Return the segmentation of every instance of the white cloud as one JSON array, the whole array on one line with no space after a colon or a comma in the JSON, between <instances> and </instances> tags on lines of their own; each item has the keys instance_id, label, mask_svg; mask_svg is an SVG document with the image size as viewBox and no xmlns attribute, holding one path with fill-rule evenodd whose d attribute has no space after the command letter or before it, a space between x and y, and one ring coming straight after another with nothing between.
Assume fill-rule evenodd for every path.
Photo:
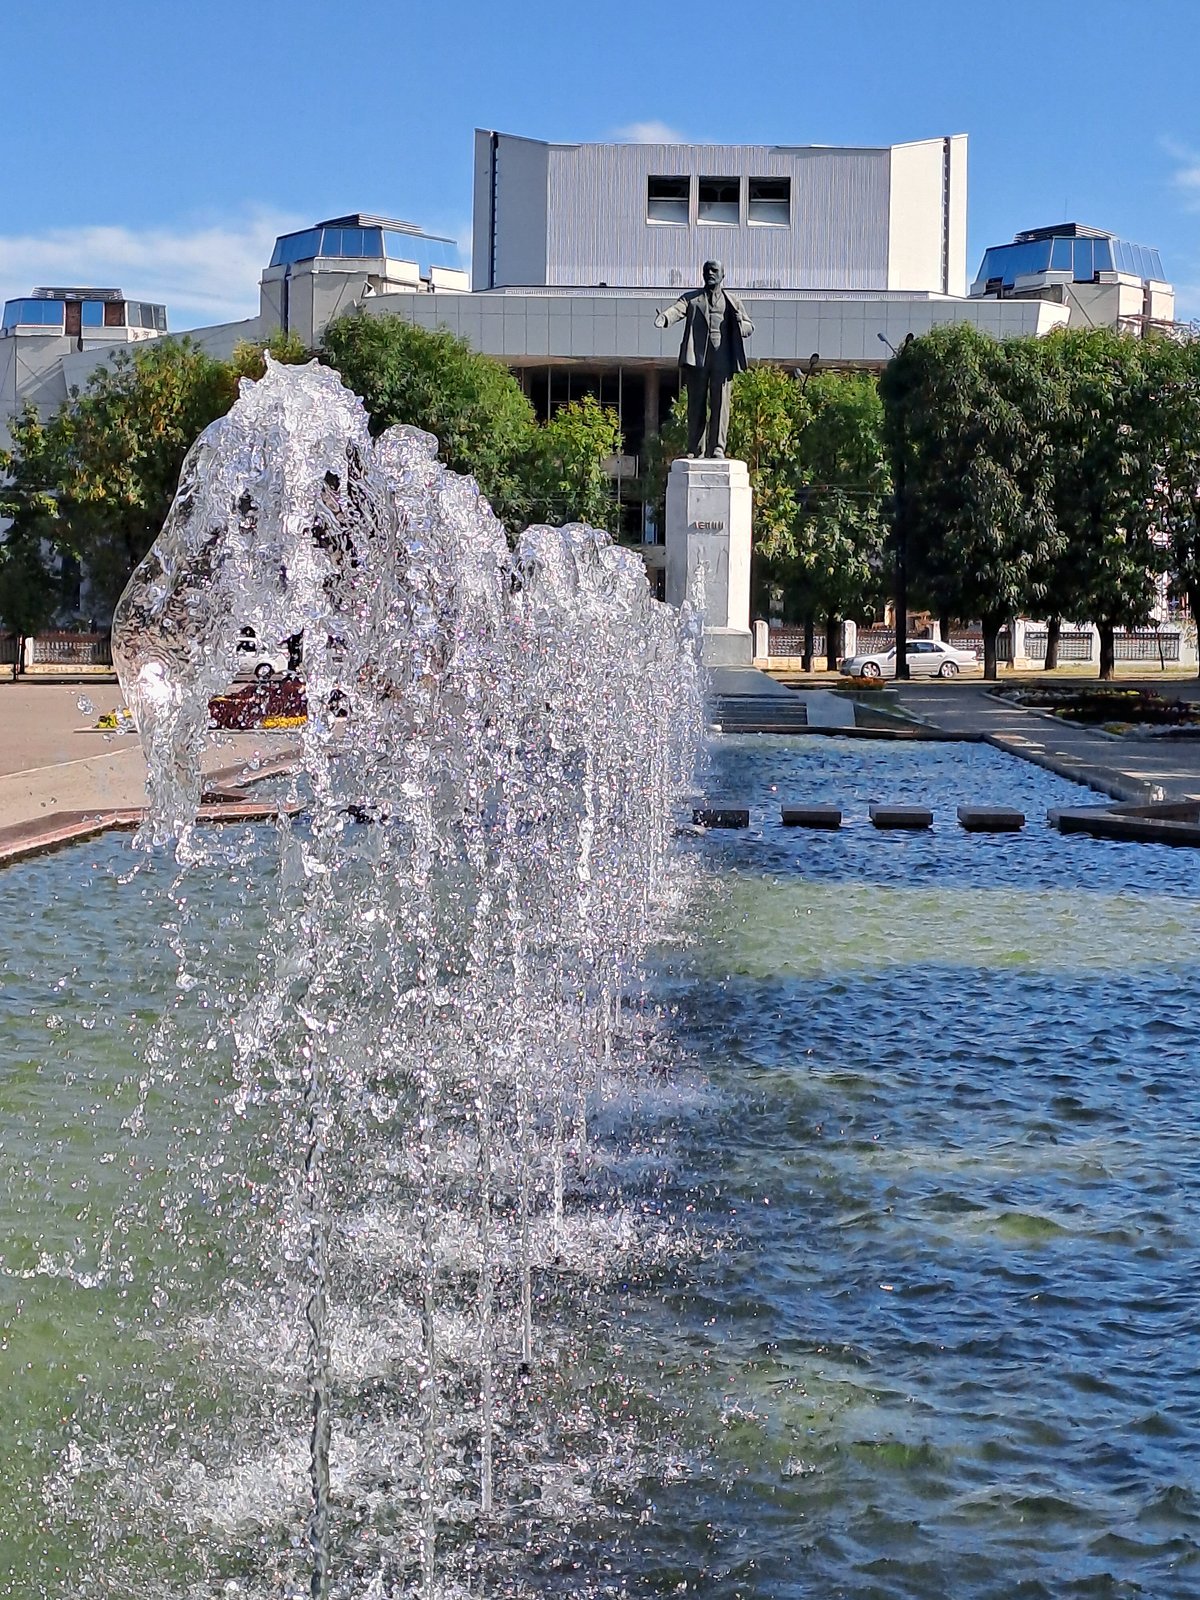
<instances>
[{"instance_id":1,"label":"white cloud","mask_svg":"<svg viewBox=\"0 0 1200 1600\"><path fill-rule=\"evenodd\" d=\"M648 120L628 124L615 130L615 138L627 142L645 144L681 144L689 142L684 134L661 121L655 120Z\"/></svg>"},{"instance_id":2,"label":"white cloud","mask_svg":"<svg viewBox=\"0 0 1200 1600\"><path fill-rule=\"evenodd\" d=\"M166 304L171 330L245 318L258 313L258 280L269 259L276 235L305 226L312 219L255 209L232 221L139 229L116 225L55 229L39 235L0 235L0 299L22 296L37 286L82 285L122 288L130 298Z\"/></svg>"},{"instance_id":3,"label":"white cloud","mask_svg":"<svg viewBox=\"0 0 1200 1600\"><path fill-rule=\"evenodd\" d=\"M1200 210L1200 153L1173 140L1164 139L1161 146L1177 165L1170 178L1171 186L1181 198L1186 210Z\"/></svg>"}]
</instances>

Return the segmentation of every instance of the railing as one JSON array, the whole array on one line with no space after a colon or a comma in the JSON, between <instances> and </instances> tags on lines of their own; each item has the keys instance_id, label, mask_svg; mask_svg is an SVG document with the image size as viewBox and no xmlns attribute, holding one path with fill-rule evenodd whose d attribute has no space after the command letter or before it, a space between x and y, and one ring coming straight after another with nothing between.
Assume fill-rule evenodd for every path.
<instances>
[{"instance_id":1,"label":"railing","mask_svg":"<svg viewBox=\"0 0 1200 1600\"><path fill-rule=\"evenodd\" d=\"M1114 656L1117 661L1139 661L1180 662L1181 635L1177 632L1157 632L1153 630L1132 630L1124 633L1118 632L1114 640Z\"/></svg>"},{"instance_id":2,"label":"railing","mask_svg":"<svg viewBox=\"0 0 1200 1600\"><path fill-rule=\"evenodd\" d=\"M1063 662L1089 662L1093 660L1095 635L1090 630L1082 632L1060 632L1058 646L1058 661ZM1048 646L1048 629L1026 629L1024 637L1026 659L1044 662Z\"/></svg>"},{"instance_id":3,"label":"railing","mask_svg":"<svg viewBox=\"0 0 1200 1600\"><path fill-rule=\"evenodd\" d=\"M894 630L886 628L859 628L857 636L857 654L871 654L891 649L895 642ZM974 650L982 661L983 655L983 635L977 630L951 631L948 642L954 647L969 650ZM1006 661L1011 657L1008 629L1003 629L998 636L997 643L998 659ZM909 638L917 638L915 634Z\"/></svg>"},{"instance_id":4,"label":"railing","mask_svg":"<svg viewBox=\"0 0 1200 1600\"><path fill-rule=\"evenodd\" d=\"M14 633L0 633L0 665L12 666L18 660L18 636Z\"/></svg>"},{"instance_id":5,"label":"railing","mask_svg":"<svg viewBox=\"0 0 1200 1600\"><path fill-rule=\"evenodd\" d=\"M110 638L107 633L78 633L62 631L40 633L32 640L32 664L74 667L91 666L112 666Z\"/></svg>"},{"instance_id":6,"label":"railing","mask_svg":"<svg viewBox=\"0 0 1200 1600\"><path fill-rule=\"evenodd\" d=\"M804 654L804 629L790 626L776 626L769 629L768 642L768 654L772 657L802 658ZM812 637L812 652L814 657L826 655L824 632L814 630Z\"/></svg>"},{"instance_id":7,"label":"railing","mask_svg":"<svg viewBox=\"0 0 1200 1600\"><path fill-rule=\"evenodd\" d=\"M894 630L885 628L859 628L856 649L858 654L870 654L889 649L894 645L895 639Z\"/></svg>"},{"instance_id":8,"label":"railing","mask_svg":"<svg viewBox=\"0 0 1200 1600\"><path fill-rule=\"evenodd\" d=\"M1182 634L1176 629L1162 630L1145 629L1116 632L1114 642L1115 660L1180 663ZM1063 663L1089 663L1096 659L1096 634L1093 629L1061 631L1058 643L1058 660ZM768 651L771 657L801 658L804 653L804 628L789 625L770 627ZM888 627L860 628L857 633L856 654L873 654L891 649L895 641L894 631ZM1048 644L1048 629L1027 627L1024 632L1024 656L1026 660L1044 662ZM955 647L975 651L982 663L984 652L983 636L980 630L951 631L948 642ZM1011 631L1006 626L997 635L997 660L1006 663L1012 660ZM826 656L824 632L813 630L813 658Z\"/></svg>"}]
</instances>

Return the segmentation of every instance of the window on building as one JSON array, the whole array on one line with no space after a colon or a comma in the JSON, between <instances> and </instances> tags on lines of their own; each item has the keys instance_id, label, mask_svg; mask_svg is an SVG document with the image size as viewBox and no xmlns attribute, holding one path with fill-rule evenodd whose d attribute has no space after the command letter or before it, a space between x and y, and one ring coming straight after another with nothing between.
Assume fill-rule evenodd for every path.
<instances>
[{"instance_id":1,"label":"window on building","mask_svg":"<svg viewBox=\"0 0 1200 1600\"><path fill-rule=\"evenodd\" d=\"M698 187L698 217L701 222L737 225L740 221L740 179L736 177L700 177Z\"/></svg>"},{"instance_id":2,"label":"window on building","mask_svg":"<svg viewBox=\"0 0 1200 1600\"><path fill-rule=\"evenodd\" d=\"M300 261L312 259L318 254L319 244L319 230L310 229L289 235L281 236L277 239L270 266L293 264Z\"/></svg>"},{"instance_id":3,"label":"window on building","mask_svg":"<svg viewBox=\"0 0 1200 1600\"><path fill-rule=\"evenodd\" d=\"M122 327L126 325L125 316L125 302L114 301L104 302L104 327Z\"/></svg>"},{"instance_id":4,"label":"window on building","mask_svg":"<svg viewBox=\"0 0 1200 1600\"><path fill-rule=\"evenodd\" d=\"M104 303L100 301L84 301L81 306L81 320L83 328L98 328L104 326Z\"/></svg>"},{"instance_id":5,"label":"window on building","mask_svg":"<svg viewBox=\"0 0 1200 1600\"><path fill-rule=\"evenodd\" d=\"M689 223L690 180L689 176L649 176L647 182L647 221L684 224Z\"/></svg>"},{"instance_id":6,"label":"window on building","mask_svg":"<svg viewBox=\"0 0 1200 1600\"><path fill-rule=\"evenodd\" d=\"M753 223L787 226L790 222L790 200L791 186L789 177L752 178L748 179L748 220Z\"/></svg>"},{"instance_id":7,"label":"window on building","mask_svg":"<svg viewBox=\"0 0 1200 1600\"><path fill-rule=\"evenodd\" d=\"M64 325L65 305L62 300L42 299L32 299L16 302L21 309L17 321L21 325L48 328L60 328Z\"/></svg>"}]
</instances>

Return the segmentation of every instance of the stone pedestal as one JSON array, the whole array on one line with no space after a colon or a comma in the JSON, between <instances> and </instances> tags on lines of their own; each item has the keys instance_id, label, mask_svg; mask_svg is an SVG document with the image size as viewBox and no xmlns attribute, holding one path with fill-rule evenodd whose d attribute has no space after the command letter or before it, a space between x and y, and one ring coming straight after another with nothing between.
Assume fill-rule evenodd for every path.
<instances>
[{"instance_id":1,"label":"stone pedestal","mask_svg":"<svg viewBox=\"0 0 1200 1600\"><path fill-rule=\"evenodd\" d=\"M753 638L750 625L750 568L752 493L746 464L741 461L679 458L671 466L666 495L666 600L677 607L692 595L698 569L704 567L704 628L703 659L706 665L753 665Z\"/></svg>"}]
</instances>

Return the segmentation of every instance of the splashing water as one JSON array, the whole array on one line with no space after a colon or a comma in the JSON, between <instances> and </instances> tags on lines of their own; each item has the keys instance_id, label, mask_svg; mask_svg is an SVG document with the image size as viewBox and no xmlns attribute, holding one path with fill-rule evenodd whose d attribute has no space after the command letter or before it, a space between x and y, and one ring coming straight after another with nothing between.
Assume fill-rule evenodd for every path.
<instances>
[{"instance_id":1,"label":"splashing water","mask_svg":"<svg viewBox=\"0 0 1200 1600\"><path fill-rule=\"evenodd\" d=\"M148 760L150 801L140 843L173 847L185 874L211 866L223 847L195 833L210 697L228 685L242 628L269 642L301 634L308 709L294 786L306 813L278 823L277 899L268 908L263 981L233 1015L235 1100L240 1112L270 1106L281 1162L278 1282L267 1302L292 1308L303 1344L307 1490L305 1578L310 1594L393 1593L391 1582L416 1582L423 1597L453 1590L448 1544L459 1551L529 1495L530 1462L552 1448L522 1397L552 1341L536 1314L545 1271L567 1272L587 1230L570 1208L571 1182L588 1164L594 1119L628 1074L619 1046L622 995L664 917L670 838L702 731L697 615L652 600L640 560L585 525L528 528L514 551L473 482L441 467L432 437L401 426L372 441L361 404L327 368L278 366L268 370L192 448L164 531L123 595L113 625L113 658ZM379 1538L372 1578L363 1581L362 1527L353 1581L341 1574L336 1514L357 1474ZM391 1387L386 1438L361 1394L344 1409L347 1323ZM366 1261L376 1289L357 1306L338 1302L351 1260ZM294 1485L296 1438L278 1443L278 1474ZM570 1465L542 1460L542 1489Z\"/></svg>"}]
</instances>

